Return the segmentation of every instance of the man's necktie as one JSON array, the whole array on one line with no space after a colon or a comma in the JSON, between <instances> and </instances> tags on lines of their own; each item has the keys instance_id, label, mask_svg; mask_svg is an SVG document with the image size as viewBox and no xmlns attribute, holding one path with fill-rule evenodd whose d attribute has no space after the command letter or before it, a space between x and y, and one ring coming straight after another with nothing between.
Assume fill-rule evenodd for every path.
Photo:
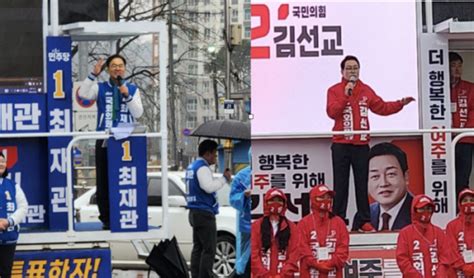
<instances>
[{"instance_id":1,"label":"man's necktie","mask_svg":"<svg viewBox=\"0 0 474 278\"><path fill-rule=\"evenodd\" d=\"M382 213L382 231L388 231L389 229L389 221L391 217L391 215L387 213L383 212L385 213Z\"/></svg>"}]
</instances>

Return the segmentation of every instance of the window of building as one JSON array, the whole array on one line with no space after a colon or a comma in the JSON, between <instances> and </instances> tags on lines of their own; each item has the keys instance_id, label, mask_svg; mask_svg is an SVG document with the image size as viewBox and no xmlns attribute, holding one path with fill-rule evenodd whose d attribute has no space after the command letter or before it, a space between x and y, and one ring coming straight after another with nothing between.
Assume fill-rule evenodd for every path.
<instances>
[{"instance_id":1,"label":"window of building","mask_svg":"<svg viewBox=\"0 0 474 278\"><path fill-rule=\"evenodd\" d=\"M197 99L195 98L191 98L187 99L187 111L191 112L195 112L197 109Z\"/></svg>"},{"instance_id":2,"label":"window of building","mask_svg":"<svg viewBox=\"0 0 474 278\"><path fill-rule=\"evenodd\" d=\"M203 81L203 89L206 93L207 92L210 90L210 81L206 80L207 81Z\"/></svg>"},{"instance_id":3,"label":"window of building","mask_svg":"<svg viewBox=\"0 0 474 278\"><path fill-rule=\"evenodd\" d=\"M211 13L209 12L205 12L204 15L204 22L209 22L211 17Z\"/></svg>"},{"instance_id":4,"label":"window of building","mask_svg":"<svg viewBox=\"0 0 474 278\"><path fill-rule=\"evenodd\" d=\"M197 65L193 64L189 64L188 67L188 73L194 75L196 75L198 70L198 69Z\"/></svg>"},{"instance_id":5,"label":"window of building","mask_svg":"<svg viewBox=\"0 0 474 278\"><path fill-rule=\"evenodd\" d=\"M245 29L245 38L250 38L251 32L251 30L249 26L246 26Z\"/></svg>"},{"instance_id":6,"label":"window of building","mask_svg":"<svg viewBox=\"0 0 474 278\"><path fill-rule=\"evenodd\" d=\"M209 110L210 108L210 99L206 98L204 99L203 100L203 109L205 110Z\"/></svg>"},{"instance_id":7,"label":"window of building","mask_svg":"<svg viewBox=\"0 0 474 278\"><path fill-rule=\"evenodd\" d=\"M191 58L197 58L198 54L197 56L197 52L196 50L192 50L190 49L188 53L188 57Z\"/></svg>"},{"instance_id":8,"label":"window of building","mask_svg":"<svg viewBox=\"0 0 474 278\"><path fill-rule=\"evenodd\" d=\"M245 9L244 12L245 12L244 17L245 20L251 20L251 18L250 9Z\"/></svg>"},{"instance_id":9,"label":"window of building","mask_svg":"<svg viewBox=\"0 0 474 278\"><path fill-rule=\"evenodd\" d=\"M186 127L192 129L194 129L196 126L197 119L196 115L188 115L187 118L186 123Z\"/></svg>"},{"instance_id":10,"label":"window of building","mask_svg":"<svg viewBox=\"0 0 474 278\"><path fill-rule=\"evenodd\" d=\"M191 79L188 81L189 87L189 89L193 91L196 91L197 87L197 80L195 79Z\"/></svg>"},{"instance_id":11,"label":"window of building","mask_svg":"<svg viewBox=\"0 0 474 278\"><path fill-rule=\"evenodd\" d=\"M204 32L204 36L206 40L210 39L211 35L211 30L209 28L205 28Z\"/></svg>"}]
</instances>

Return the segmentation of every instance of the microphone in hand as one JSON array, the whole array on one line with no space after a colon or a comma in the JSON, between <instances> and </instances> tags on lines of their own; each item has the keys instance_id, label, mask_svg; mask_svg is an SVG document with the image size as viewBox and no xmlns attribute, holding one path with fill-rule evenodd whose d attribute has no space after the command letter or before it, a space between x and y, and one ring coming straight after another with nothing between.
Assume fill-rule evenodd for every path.
<instances>
[{"instance_id":1,"label":"microphone in hand","mask_svg":"<svg viewBox=\"0 0 474 278\"><path fill-rule=\"evenodd\" d=\"M350 84L351 82L353 86L354 85L356 81L356 77L352 75L349 80ZM348 91L348 96L351 96L352 94L353 88L349 88Z\"/></svg>"},{"instance_id":2,"label":"microphone in hand","mask_svg":"<svg viewBox=\"0 0 474 278\"><path fill-rule=\"evenodd\" d=\"M119 74L116 78L116 79L118 83L118 85L119 87L123 85L123 79Z\"/></svg>"}]
</instances>

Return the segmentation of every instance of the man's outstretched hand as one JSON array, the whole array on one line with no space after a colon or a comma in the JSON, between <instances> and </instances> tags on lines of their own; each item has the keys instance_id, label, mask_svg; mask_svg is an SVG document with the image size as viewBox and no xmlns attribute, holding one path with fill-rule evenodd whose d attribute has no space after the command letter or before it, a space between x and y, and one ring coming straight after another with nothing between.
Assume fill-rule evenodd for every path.
<instances>
[{"instance_id":1,"label":"man's outstretched hand","mask_svg":"<svg viewBox=\"0 0 474 278\"><path fill-rule=\"evenodd\" d=\"M410 103L411 102L415 101L416 100L412 97L405 97L401 99L401 101L403 105L404 106Z\"/></svg>"}]
</instances>

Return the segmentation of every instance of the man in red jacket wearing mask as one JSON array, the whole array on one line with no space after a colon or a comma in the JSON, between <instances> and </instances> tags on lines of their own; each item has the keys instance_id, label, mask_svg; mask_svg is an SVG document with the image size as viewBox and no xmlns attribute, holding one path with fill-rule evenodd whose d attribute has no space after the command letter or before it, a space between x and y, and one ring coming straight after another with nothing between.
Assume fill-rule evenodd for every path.
<instances>
[{"instance_id":1,"label":"man in red jacket wearing mask","mask_svg":"<svg viewBox=\"0 0 474 278\"><path fill-rule=\"evenodd\" d=\"M431 223L431 219L435 206L433 200L426 195L418 195L414 197L412 204L412 223L401 230L398 237L396 256L397 263L402 273L404 278L447 278L450 261L450 251L446 237L443 230Z\"/></svg>"},{"instance_id":2,"label":"man in red jacket wearing mask","mask_svg":"<svg viewBox=\"0 0 474 278\"><path fill-rule=\"evenodd\" d=\"M344 265L348 258L349 248L349 234L343 220L332 213L332 206L334 194L326 185L318 185L311 190L310 195L310 203L312 213L306 216L298 223L299 245L301 255L300 268L300 278L324 278L331 277L342 278Z\"/></svg>"},{"instance_id":3,"label":"man in red jacket wearing mask","mask_svg":"<svg viewBox=\"0 0 474 278\"><path fill-rule=\"evenodd\" d=\"M447 225L446 231L448 243L453 256L452 271L451 276L458 278L474 278L474 257L473 253L474 247L474 191L470 189L465 189L460 194L458 200L458 204L460 212L458 216Z\"/></svg>"},{"instance_id":4,"label":"man in red jacket wearing mask","mask_svg":"<svg viewBox=\"0 0 474 278\"><path fill-rule=\"evenodd\" d=\"M474 84L461 79L463 70L463 59L457 52L449 52L450 72L451 98L452 128L474 128ZM474 144L474 137L465 137L456 144L455 155L456 192L457 197L461 191L469 186L469 179L472 169L472 159Z\"/></svg>"},{"instance_id":5,"label":"man in red jacket wearing mask","mask_svg":"<svg viewBox=\"0 0 474 278\"><path fill-rule=\"evenodd\" d=\"M296 225L285 217L285 213L287 208L287 199L284 193L280 189L272 188L266 192L264 200L264 216L252 223L251 230L251 271L254 278L281 278L294 277L294 273L298 271L297 260L298 262L298 254L297 243L298 237Z\"/></svg>"},{"instance_id":6,"label":"man in red jacket wearing mask","mask_svg":"<svg viewBox=\"0 0 474 278\"><path fill-rule=\"evenodd\" d=\"M328 89L327 98L327 115L335 121L332 131L358 131L369 130L369 110L379 115L389 115L399 112L406 105L415 100L413 97L405 97L398 101L386 102L381 98L367 85L362 82L359 78L360 63L355 56L346 56L341 63L342 80ZM370 138L368 134L360 135L334 135L332 141L332 161L335 196L334 203L334 213L345 220L348 200L350 166L353 170L355 186L357 210L359 214L360 223L355 223L353 229L362 232L372 232L376 231L370 223L370 214L367 189L368 173L368 156L369 148L368 144Z\"/></svg>"}]
</instances>

